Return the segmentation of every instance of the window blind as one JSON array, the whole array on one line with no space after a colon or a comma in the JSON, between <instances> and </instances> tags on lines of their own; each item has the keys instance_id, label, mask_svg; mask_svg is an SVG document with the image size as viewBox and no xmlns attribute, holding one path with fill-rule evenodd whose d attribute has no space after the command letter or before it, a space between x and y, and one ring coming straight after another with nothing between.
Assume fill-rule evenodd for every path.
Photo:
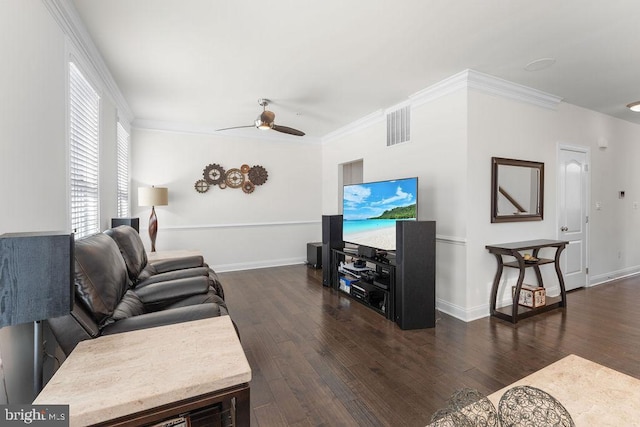
<instances>
[{"instance_id":1,"label":"window blind","mask_svg":"<svg viewBox=\"0 0 640 427\"><path fill-rule=\"evenodd\" d=\"M99 183L98 164L99 118L99 96L74 63L69 62L70 78L69 84L70 90L70 147L71 227L77 239L99 231Z\"/></svg>"},{"instance_id":2,"label":"window blind","mask_svg":"<svg viewBox=\"0 0 640 427\"><path fill-rule=\"evenodd\" d=\"M119 217L127 217L129 214L129 165L128 161L129 157L129 135L119 121L117 127L117 211Z\"/></svg>"}]
</instances>

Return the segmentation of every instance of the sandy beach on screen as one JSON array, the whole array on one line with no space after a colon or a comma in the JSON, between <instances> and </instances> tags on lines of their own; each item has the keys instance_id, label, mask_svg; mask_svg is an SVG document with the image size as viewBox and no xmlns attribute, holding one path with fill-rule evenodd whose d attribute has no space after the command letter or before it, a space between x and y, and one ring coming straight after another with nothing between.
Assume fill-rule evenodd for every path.
<instances>
[{"instance_id":1,"label":"sandy beach on screen","mask_svg":"<svg viewBox=\"0 0 640 427\"><path fill-rule=\"evenodd\" d=\"M357 242L362 245L383 249L394 249L396 244L395 237L395 223L394 226L376 230L345 234L343 238L348 242Z\"/></svg>"}]
</instances>

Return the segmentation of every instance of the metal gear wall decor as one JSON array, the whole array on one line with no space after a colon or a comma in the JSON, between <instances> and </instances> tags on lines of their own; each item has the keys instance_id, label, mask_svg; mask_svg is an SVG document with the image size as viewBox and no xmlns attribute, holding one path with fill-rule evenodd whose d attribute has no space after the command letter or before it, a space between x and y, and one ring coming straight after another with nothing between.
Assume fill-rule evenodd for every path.
<instances>
[{"instance_id":1,"label":"metal gear wall decor","mask_svg":"<svg viewBox=\"0 0 640 427\"><path fill-rule=\"evenodd\" d=\"M204 168L203 173L204 180L211 184L215 185L218 184L225 179L225 172L224 168L217 164L209 164Z\"/></svg>"},{"instance_id":2,"label":"metal gear wall decor","mask_svg":"<svg viewBox=\"0 0 640 427\"><path fill-rule=\"evenodd\" d=\"M268 174L265 168L261 166L257 165L249 169L248 174L249 180L255 185L261 185L266 182L268 178Z\"/></svg>"},{"instance_id":3,"label":"metal gear wall decor","mask_svg":"<svg viewBox=\"0 0 640 427\"><path fill-rule=\"evenodd\" d=\"M195 187L196 191L200 193L204 193L208 191L210 187L210 185L206 180L202 179L197 181L196 180Z\"/></svg>"},{"instance_id":4,"label":"metal gear wall decor","mask_svg":"<svg viewBox=\"0 0 640 427\"><path fill-rule=\"evenodd\" d=\"M228 187L237 188L241 187L245 179L244 175L241 170L236 168L233 168L228 170L225 177L225 181Z\"/></svg>"},{"instance_id":5,"label":"metal gear wall decor","mask_svg":"<svg viewBox=\"0 0 640 427\"><path fill-rule=\"evenodd\" d=\"M202 178L197 180L194 185L195 190L199 193L205 193L217 186L220 189L232 188L235 189L241 189L245 194L249 194L253 193L257 186L263 185L268 179L268 172L262 165L255 165L251 167L247 164L243 164L238 168L231 168L227 170L219 164L215 163L210 163L203 169Z\"/></svg>"},{"instance_id":6,"label":"metal gear wall decor","mask_svg":"<svg viewBox=\"0 0 640 427\"><path fill-rule=\"evenodd\" d=\"M242 190L246 193L248 194L253 192L255 189L255 188L254 184L249 181L245 181L242 186Z\"/></svg>"}]
</instances>

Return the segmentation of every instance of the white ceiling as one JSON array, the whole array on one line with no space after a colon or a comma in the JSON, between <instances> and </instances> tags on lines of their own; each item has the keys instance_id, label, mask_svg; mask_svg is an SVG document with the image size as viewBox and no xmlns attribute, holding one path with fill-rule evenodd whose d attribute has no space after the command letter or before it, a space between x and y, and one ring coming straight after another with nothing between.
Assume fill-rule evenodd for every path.
<instances>
[{"instance_id":1,"label":"white ceiling","mask_svg":"<svg viewBox=\"0 0 640 427\"><path fill-rule=\"evenodd\" d=\"M640 22L640 1L626 0L330 0L319 1L287 0L256 1L238 0L73 0L78 12L139 123L164 122L176 128L213 129L251 124L261 110L256 99L263 97L273 100L270 109L276 113L275 123L305 131L309 137L321 137L371 113L407 100L408 96L465 69L472 69L562 97L567 102L640 124L640 114L628 112L624 105L640 99L640 51L638 47L638 29ZM523 70L530 61L549 57L557 61L552 67L535 72Z\"/></svg>"}]
</instances>

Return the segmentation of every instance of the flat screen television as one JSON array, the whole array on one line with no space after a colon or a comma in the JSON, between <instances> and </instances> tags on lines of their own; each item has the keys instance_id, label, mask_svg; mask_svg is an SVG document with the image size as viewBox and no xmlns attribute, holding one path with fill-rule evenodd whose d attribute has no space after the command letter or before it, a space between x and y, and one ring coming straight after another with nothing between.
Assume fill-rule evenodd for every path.
<instances>
[{"instance_id":1,"label":"flat screen television","mask_svg":"<svg viewBox=\"0 0 640 427\"><path fill-rule=\"evenodd\" d=\"M418 177L408 178L349 185L345 185L343 189L343 241L360 246L366 246L393 252L396 248L396 220L417 220Z\"/></svg>"}]
</instances>

